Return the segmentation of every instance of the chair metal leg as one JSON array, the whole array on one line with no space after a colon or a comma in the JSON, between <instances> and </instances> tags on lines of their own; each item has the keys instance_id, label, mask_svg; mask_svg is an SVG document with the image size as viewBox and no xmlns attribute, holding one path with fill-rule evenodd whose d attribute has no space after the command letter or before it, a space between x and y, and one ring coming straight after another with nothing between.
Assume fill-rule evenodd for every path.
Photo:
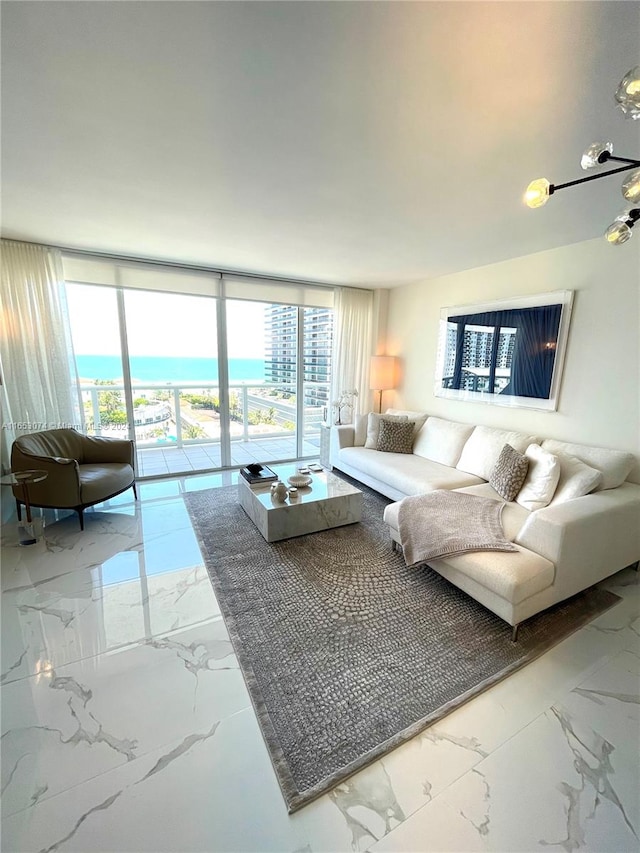
<instances>
[{"instance_id":1,"label":"chair metal leg","mask_svg":"<svg viewBox=\"0 0 640 853\"><path fill-rule=\"evenodd\" d=\"M18 521L21 521L22 515L22 509L20 501L16 498L16 508Z\"/></svg>"},{"instance_id":2,"label":"chair metal leg","mask_svg":"<svg viewBox=\"0 0 640 853\"><path fill-rule=\"evenodd\" d=\"M512 634L511 639L513 643L517 642L518 631L519 627L519 623L513 626L512 627Z\"/></svg>"},{"instance_id":3,"label":"chair metal leg","mask_svg":"<svg viewBox=\"0 0 640 853\"><path fill-rule=\"evenodd\" d=\"M134 495L134 499L137 500L138 500L137 490L135 480L134 483L133 482L132 487Z\"/></svg>"},{"instance_id":4,"label":"chair metal leg","mask_svg":"<svg viewBox=\"0 0 640 853\"><path fill-rule=\"evenodd\" d=\"M81 531L84 531L84 519L83 515L84 509L80 507L76 509L79 518L80 526Z\"/></svg>"}]
</instances>

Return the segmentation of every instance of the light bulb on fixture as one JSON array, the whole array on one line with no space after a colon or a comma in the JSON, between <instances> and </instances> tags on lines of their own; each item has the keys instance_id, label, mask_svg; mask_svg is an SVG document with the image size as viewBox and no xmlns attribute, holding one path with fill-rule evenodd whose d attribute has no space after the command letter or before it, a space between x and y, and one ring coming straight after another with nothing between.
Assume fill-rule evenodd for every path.
<instances>
[{"instance_id":1,"label":"light bulb on fixture","mask_svg":"<svg viewBox=\"0 0 640 853\"><path fill-rule=\"evenodd\" d=\"M636 203L640 203L640 168L630 174L623 183L621 189L623 197L628 201L634 204Z\"/></svg>"},{"instance_id":2,"label":"light bulb on fixture","mask_svg":"<svg viewBox=\"0 0 640 853\"><path fill-rule=\"evenodd\" d=\"M553 191L549 181L544 178L533 180L528 186L525 193L525 203L531 208L537 208L542 206L547 203L550 195Z\"/></svg>"},{"instance_id":3,"label":"light bulb on fixture","mask_svg":"<svg viewBox=\"0 0 640 853\"><path fill-rule=\"evenodd\" d=\"M529 184L525 192L524 201L531 208L538 208L544 206L556 191L596 180L606 176L635 169L626 179L622 185L622 194L627 201L633 204L640 204L640 160L613 155L613 145L610 141L592 143L584 152L581 158L581 166L583 170L593 169L610 161L626 164L575 180L558 184L551 183L545 178L536 179ZM615 94L616 101L626 116L635 119L640 118L640 65L629 71L622 80ZM632 235L632 230L640 218L640 208L634 208L626 211L617 217L605 233L606 239L611 243L617 245L626 242Z\"/></svg>"},{"instance_id":4,"label":"light bulb on fixture","mask_svg":"<svg viewBox=\"0 0 640 853\"><path fill-rule=\"evenodd\" d=\"M633 235L633 227L640 218L640 209L630 209L624 211L616 217L614 221L605 232L605 236L608 242L614 245L620 245L628 241Z\"/></svg>"},{"instance_id":5,"label":"light bulb on fixture","mask_svg":"<svg viewBox=\"0 0 640 853\"><path fill-rule=\"evenodd\" d=\"M633 233L631 227L624 222L620 221L614 221L605 232L605 236L608 242L614 245L620 245L628 241L631 237Z\"/></svg>"},{"instance_id":6,"label":"light bulb on fixture","mask_svg":"<svg viewBox=\"0 0 640 853\"><path fill-rule=\"evenodd\" d=\"M619 106L626 116L635 119L640 118L640 66L636 66L627 73L620 83L615 94L615 99Z\"/></svg>"},{"instance_id":7,"label":"light bulb on fixture","mask_svg":"<svg viewBox=\"0 0 640 853\"><path fill-rule=\"evenodd\" d=\"M582 156L580 165L583 170L587 170L596 167L607 160L609 155L613 153L613 144L610 142L603 142L601 143L594 143L586 149ZM603 157L604 152L607 152L607 155Z\"/></svg>"}]
</instances>

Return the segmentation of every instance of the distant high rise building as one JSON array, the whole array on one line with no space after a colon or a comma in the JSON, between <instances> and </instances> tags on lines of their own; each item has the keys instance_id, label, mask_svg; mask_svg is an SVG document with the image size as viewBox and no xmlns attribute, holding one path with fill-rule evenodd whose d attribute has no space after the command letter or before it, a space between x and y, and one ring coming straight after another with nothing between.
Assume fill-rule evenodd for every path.
<instances>
[{"instance_id":1,"label":"distant high rise building","mask_svg":"<svg viewBox=\"0 0 640 853\"><path fill-rule=\"evenodd\" d=\"M331 361L333 326L333 311L329 308L304 308L302 312L303 352L303 376L305 383L304 405L326 406L329 401L329 386L331 375ZM265 308L266 333L265 338L265 378L268 382L288 387L294 393L296 383L298 307L272 304Z\"/></svg>"},{"instance_id":2,"label":"distant high rise building","mask_svg":"<svg viewBox=\"0 0 640 853\"><path fill-rule=\"evenodd\" d=\"M461 362L462 374L459 387L469 390L484 390L491 367L493 355L494 335L493 328L475 325L469 325L464 327ZM517 329L509 327L501 327L495 357L495 369L501 373L495 380L495 389L498 393L508 382L513 356ZM451 387L455 370L457 342L457 323L448 323L446 333L443 382L445 387Z\"/></svg>"}]
</instances>

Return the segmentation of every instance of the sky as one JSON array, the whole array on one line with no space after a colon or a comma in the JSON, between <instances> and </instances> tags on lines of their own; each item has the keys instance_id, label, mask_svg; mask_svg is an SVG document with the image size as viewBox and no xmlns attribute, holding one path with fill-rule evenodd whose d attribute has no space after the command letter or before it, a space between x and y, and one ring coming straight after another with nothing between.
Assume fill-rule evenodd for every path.
<instances>
[{"instance_id":1,"label":"sky","mask_svg":"<svg viewBox=\"0 0 640 853\"><path fill-rule=\"evenodd\" d=\"M129 352L131 356L189 357L217 357L216 300L204 297L131 290L125 292L125 303ZM75 354L120 355L120 344L116 297L116 290L107 287L68 284L67 295ZM264 358L264 304L227 300L228 358Z\"/></svg>"}]
</instances>

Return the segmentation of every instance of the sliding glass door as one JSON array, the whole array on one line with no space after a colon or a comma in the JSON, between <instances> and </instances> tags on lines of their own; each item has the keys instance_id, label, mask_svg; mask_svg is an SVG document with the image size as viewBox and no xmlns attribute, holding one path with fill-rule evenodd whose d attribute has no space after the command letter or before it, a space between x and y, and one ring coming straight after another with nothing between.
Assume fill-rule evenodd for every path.
<instances>
[{"instance_id":1,"label":"sliding glass door","mask_svg":"<svg viewBox=\"0 0 640 853\"><path fill-rule=\"evenodd\" d=\"M78 275L109 278L102 286L76 280L67 283L73 342L80 381L86 432L97 435L128 436L136 441L138 477L151 477L237 467L256 461L266 463L311 458L319 454L319 425L329 405L333 312L331 307L314 307L244 298L225 298L222 288L171 273L171 280L192 292L173 292L160 288L155 270L113 266L107 277L99 262L81 260ZM251 296L261 289L251 281ZM276 295L286 294L288 288L281 286ZM295 294L304 298L304 290L294 289ZM199 295L210 288L212 295Z\"/></svg>"},{"instance_id":2,"label":"sliding glass door","mask_svg":"<svg viewBox=\"0 0 640 853\"><path fill-rule=\"evenodd\" d=\"M136 290L124 290L124 316L139 475L145 476L205 470L221 467L221 432L217 334L217 299L198 296Z\"/></svg>"},{"instance_id":3,"label":"sliding glass door","mask_svg":"<svg viewBox=\"0 0 640 853\"><path fill-rule=\"evenodd\" d=\"M316 456L319 450L319 431L325 410L329 405L333 312L328 308L305 308L287 304L226 300L227 320L230 413L231 417L231 456L233 464L245 464L256 459L263 462Z\"/></svg>"},{"instance_id":4,"label":"sliding glass door","mask_svg":"<svg viewBox=\"0 0 640 853\"><path fill-rule=\"evenodd\" d=\"M66 288L67 300L77 373L79 378L82 414L86 433L92 435L102 435L116 437L128 437L129 432L126 408L124 376L117 297L117 292L111 288L90 285L68 284Z\"/></svg>"}]
</instances>

